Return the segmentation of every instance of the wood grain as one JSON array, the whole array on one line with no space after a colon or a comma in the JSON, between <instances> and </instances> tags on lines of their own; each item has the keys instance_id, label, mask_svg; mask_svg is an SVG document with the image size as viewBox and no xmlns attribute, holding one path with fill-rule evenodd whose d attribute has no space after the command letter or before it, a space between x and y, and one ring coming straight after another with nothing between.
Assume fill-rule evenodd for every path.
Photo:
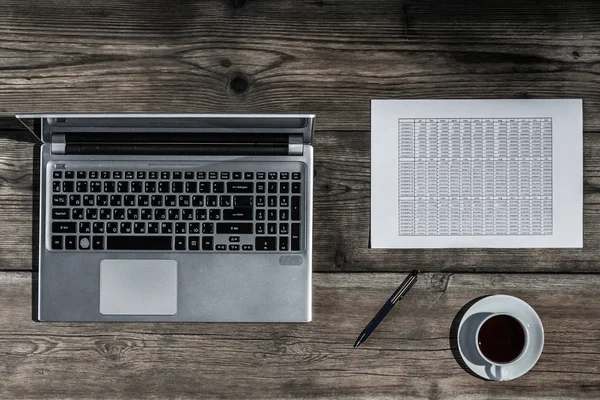
<instances>
[{"instance_id":1,"label":"wood grain","mask_svg":"<svg viewBox=\"0 0 600 400\"><path fill-rule=\"evenodd\" d=\"M548 398L598 398L600 391L600 324L598 317L600 276L568 275L423 274L413 289L360 349L352 349L354 339L405 275L401 274L314 274L314 322L307 324L86 324L40 323L31 321L31 281L29 272L0 273L0 300L3 310L0 316L0 397L13 399L120 398L323 398L332 396L344 398L469 399L517 397L521 399ZM547 342L539 362L530 373L512 382L501 383L485 382L466 373L453 356L454 341L449 338L453 320L463 306L477 297L493 293L507 293L523 298L537 310L544 324Z\"/></svg>"},{"instance_id":2,"label":"wood grain","mask_svg":"<svg viewBox=\"0 0 600 400\"><path fill-rule=\"evenodd\" d=\"M316 173L314 197L314 271L406 271L416 268L426 271L544 272L600 272L600 265L597 261L600 250L600 161L600 135L588 132L585 136L584 165L584 249L487 249L386 250L369 248L370 204L370 165L369 132L320 131L315 135L315 165ZM33 230L37 217L37 208L32 204L37 192L33 190L33 177L37 177L37 167L32 163L37 159L34 155L34 139L23 129L13 124L13 119L0 118L0 145L4 150L0 159L0 236L4 238L0 243L0 269L31 269L33 260L37 259L32 246L37 240Z\"/></svg>"},{"instance_id":3,"label":"wood grain","mask_svg":"<svg viewBox=\"0 0 600 400\"><path fill-rule=\"evenodd\" d=\"M0 12L0 113L9 114L27 111L92 111L287 112L316 112L320 129L345 131L369 129L369 100L377 98L584 98L584 129L600 131L600 89L597 67L600 57L600 3L591 0L549 1L492 0L481 2L462 0L405 0L240 1L220 0L170 2L131 0L35 2L4 0ZM249 85L230 84L239 76Z\"/></svg>"}]
</instances>

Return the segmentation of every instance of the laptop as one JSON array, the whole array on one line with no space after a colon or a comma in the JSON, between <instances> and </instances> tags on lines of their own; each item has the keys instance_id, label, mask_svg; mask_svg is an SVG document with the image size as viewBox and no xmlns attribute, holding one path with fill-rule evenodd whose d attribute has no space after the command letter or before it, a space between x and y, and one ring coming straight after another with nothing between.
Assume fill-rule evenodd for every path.
<instances>
[{"instance_id":1,"label":"laptop","mask_svg":"<svg viewBox=\"0 0 600 400\"><path fill-rule=\"evenodd\" d=\"M309 322L311 315L313 150L314 115L112 114L54 114L50 115L18 115L21 121L32 120L42 142L41 157L38 319L43 321L270 322Z\"/></svg>"}]
</instances>

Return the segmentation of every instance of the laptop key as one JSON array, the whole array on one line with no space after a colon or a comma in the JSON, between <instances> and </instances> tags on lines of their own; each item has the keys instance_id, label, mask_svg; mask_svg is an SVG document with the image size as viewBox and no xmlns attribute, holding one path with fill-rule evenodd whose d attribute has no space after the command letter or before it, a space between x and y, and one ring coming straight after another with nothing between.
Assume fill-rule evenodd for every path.
<instances>
[{"instance_id":1,"label":"laptop key","mask_svg":"<svg viewBox=\"0 0 600 400\"><path fill-rule=\"evenodd\" d=\"M220 251L224 251L227 250L227 245L223 244L218 244L215 246L216 250Z\"/></svg>"},{"instance_id":2,"label":"laptop key","mask_svg":"<svg viewBox=\"0 0 600 400\"><path fill-rule=\"evenodd\" d=\"M246 244L242 245L242 250L245 251L249 251L253 250L253 245L251 244Z\"/></svg>"},{"instance_id":3,"label":"laptop key","mask_svg":"<svg viewBox=\"0 0 600 400\"><path fill-rule=\"evenodd\" d=\"M257 236L255 239L255 249L258 251L275 251L276 249L276 237L269 237Z\"/></svg>"},{"instance_id":4,"label":"laptop key","mask_svg":"<svg viewBox=\"0 0 600 400\"><path fill-rule=\"evenodd\" d=\"M62 186L62 191L66 193L73 192L74 190L74 182L72 181L63 181Z\"/></svg>"},{"instance_id":5,"label":"laptop key","mask_svg":"<svg viewBox=\"0 0 600 400\"><path fill-rule=\"evenodd\" d=\"M186 250L186 237L184 236L176 236L175 239L175 250Z\"/></svg>"},{"instance_id":6,"label":"laptop key","mask_svg":"<svg viewBox=\"0 0 600 400\"><path fill-rule=\"evenodd\" d=\"M192 209L183 209L181 214L182 218L180 219L185 220L193 220L194 218L194 210Z\"/></svg>"},{"instance_id":7,"label":"laptop key","mask_svg":"<svg viewBox=\"0 0 600 400\"><path fill-rule=\"evenodd\" d=\"M52 225L52 232L55 233L76 233L76 223L74 222L53 222Z\"/></svg>"},{"instance_id":8,"label":"laptop key","mask_svg":"<svg viewBox=\"0 0 600 400\"><path fill-rule=\"evenodd\" d=\"M96 202L97 206L108 206L109 203L109 199L108 195L97 195L96 198Z\"/></svg>"},{"instance_id":9,"label":"laptop key","mask_svg":"<svg viewBox=\"0 0 600 400\"><path fill-rule=\"evenodd\" d=\"M65 174L65 178L68 179L73 179L75 176L74 171L66 171Z\"/></svg>"},{"instance_id":10,"label":"laptop key","mask_svg":"<svg viewBox=\"0 0 600 400\"><path fill-rule=\"evenodd\" d=\"M142 207L146 207L149 206L149 196L147 195L138 195L137 199L138 205L138 206Z\"/></svg>"},{"instance_id":11,"label":"laptop key","mask_svg":"<svg viewBox=\"0 0 600 400\"><path fill-rule=\"evenodd\" d=\"M93 222L92 227L93 233L104 233L105 227L105 223L103 222Z\"/></svg>"},{"instance_id":12,"label":"laptop key","mask_svg":"<svg viewBox=\"0 0 600 400\"><path fill-rule=\"evenodd\" d=\"M213 226L214 226L213 223L203 223L202 226L202 233L205 234L212 234L214 233Z\"/></svg>"},{"instance_id":13,"label":"laptop key","mask_svg":"<svg viewBox=\"0 0 600 400\"><path fill-rule=\"evenodd\" d=\"M145 182L144 187L144 191L147 193L155 193L156 191L156 182L149 181L151 182Z\"/></svg>"},{"instance_id":14,"label":"laptop key","mask_svg":"<svg viewBox=\"0 0 600 400\"><path fill-rule=\"evenodd\" d=\"M77 240L76 236L66 236L65 239L65 249L71 250L75 250L77 247Z\"/></svg>"},{"instance_id":15,"label":"laptop key","mask_svg":"<svg viewBox=\"0 0 600 400\"><path fill-rule=\"evenodd\" d=\"M300 193L301 191L301 187L300 182L293 182L292 185L291 189L292 193Z\"/></svg>"},{"instance_id":16,"label":"laptop key","mask_svg":"<svg viewBox=\"0 0 600 400\"><path fill-rule=\"evenodd\" d=\"M91 245L90 238L89 236L80 236L79 239L79 249L82 250L89 250Z\"/></svg>"},{"instance_id":17,"label":"laptop key","mask_svg":"<svg viewBox=\"0 0 600 400\"><path fill-rule=\"evenodd\" d=\"M79 225L79 233L91 233L91 226L90 222L80 222Z\"/></svg>"},{"instance_id":18,"label":"laptop key","mask_svg":"<svg viewBox=\"0 0 600 400\"><path fill-rule=\"evenodd\" d=\"M205 209L196 209L195 212L195 219L198 220L207 220L207 210Z\"/></svg>"},{"instance_id":19,"label":"laptop key","mask_svg":"<svg viewBox=\"0 0 600 400\"><path fill-rule=\"evenodd\" d=\"M83 192L87 192L88 190L88 183L84 181L77 181L76 186L76 192L82 193Z\"/></svg>"},{"instance_id":20,"label":"laptop key","mask_svg":"<svg viewBox=\"0 0 600 400\"><path fill-rule=\"evenodd\" d=\"M160 181L158 184L158 192L161 193L169 193L170 191L170 185L168 181Z\"/></svg>"},{"instance_id":21,"label":"laptop key","mask_svg":"<svg viewBox=\"0 0 600 400\"><path fill-rule=\"evenodd\" d=\"M229 250L232 251L239 251L240 249L240 245L238 244L233 244L229 245Z\"/></svg>"},{"instance_id":22,"label":"laptop key","mask_svg":"<svg viewBox=\"0 0 600 400\"><path fill-rule=\"evenodd\" d=\"M62 219L62 220L66 219L70 219L70 209L66 208L53 208L52 211L52 219L56 220L58 219Z\"/></svg>"},{"instance_id":23,"label":"laptop key","mask_svg":"<svg viewBox=\"0 0 600 400\"><path fill-rule=\"evenodd\" d=\"M172 236L139 236L133 235L129 236L112 236L110 235L106 237L106 250L113 250L172 250Z\"/></svg>"},{"instance_id":24,"label":"laptop key","mask_svg":"<svg viewBox=\"0 0 600 400\"><path fill-rule=\"evenodd\" d=\"M288 237L282 236L280 237L279 238L279 250L282 251L287 251L289 250L288 245Z\"/></svg>"},{"instance_id":25,"label":"laptop key","mask_svg":"<svg viewBox=\"0 0 600 400\"><path fill-rule=\"evenodd\" d=\"M103 220L107 220L111 219L111 209L107 208L101 208L100 211L99 215L99 219Z\"/></svg>"},{"instance_id":26,"label":"laptop key","mask_svg":"<svg viewBox=\"0 0 600 400\"><path fill-rule=\"evenodd\" d=\"M164 234L172 234L173 232L173 224L169 222L165 222L161 223L161 233Z\"/></svg>"},{"instance_id":27,"label":"laptop key","mask_svg":"<svg viewBox=\"0 0 600 400\"><path fill-rule=\"evenodd\" d=\"M197 191L197 183L195 182L186 182L185 185L185 192L188 193L196 193Z\"/></svg>"},{"instance_id":28,"label":"laptop key","mask_svg":"<svg viewBox=\"0 0 600 400\"><path fill-rule=\"evenodd\" d=\"M170 207L176 207L177 205L177 196L175 195L166 195L164 199L165 201L165 206Z\"/></svg>"},{"instance_id":29,"label":"laptop key","mask_svg":"<svg viewBox=\"0 0 600 400\"><path fill-rule=\"evenodd\" d=\"M83 198L83 205L86 206L94 206L95 204L95 199L94 195L84 195Z\"/></svg>"},{"instance_id":30,"label":"laptop key","mask_svg":"<svg viewBox=\"0 0 600 400\"><path fill-rule=\"evenodd\" d=\"M234 196L233 201L234 208L235 207L250 207L250 209L253 205L253 196Z\"/></svg>"},{"instance_id":31,"label":"laptop key","mask_svg":"<svg viewBox=\"0 0 600 400\"><path fill-rule=\"evenodd\" d=\"M278 234L277 233L277 224L275 223L268 223L267 226L267 234L272 235Z\"/></svg>"},{"instance_id":32,"label":"laptop key","mask_svg":"<svg viewBox=\"0 0 600 400\"><path fill-rule=\"evenodd\" d=\"M104 237L102 236L94 236L92 240L92 248L95 250L103 250L104 248Z\"/></svg>"},{"instance_id":33,"label":"laptop key","mask_svg":"<svg viewBox=\"0 0 600 400\"><path fill-rule=\"evenodd\" d=\"M247 220L251 221L253 219L253 215L252 208L245 207L241 208L227 209L223 210L223 220Z\"/></svg>"},{"instance_id":34,"label":"laptop key","mask_svg":"<svg viewBox=\"0 0 600 400\"><path fill-rule=\"evenodd\" d=\"M213 237L211 236L203 236L202 239L202 250L208 251L213 250Z\"/></svg>"},{"instance_id":35,"label":"laptop key","mask_svg":"<svg viewBox=\"0 0 600 400\"><path fill-rule=\"evenodd\" d=\"M146 232L146 223L142 222L135 222L133 225L133 229L134 233L139 234L147 233Z\"/></svg>"},{"instance_id":36,"label":"laptop key","mask_svg":"<svg viewBox=\"0 0 600 400\"><path fill-rule=\"evenodd\" d=\"M188 228L189 233L192 234L199 234L200 232L200 223L189 223Z\"/></svg>"},{"instance_id":37,"label":"laptop key","mask_svg":"<svg viewBox=\"0 0 600 400\"><path fill-rule=\"evenodd\" d=\"M61 190L61 183L58 181L54 181L53 184L53 192L60 192Z\"/></svg>"},{"instance_id":38,"label":"laptop key","mask_svg":"<svg viewBox=\"0 0 600 400\"><path fill-rule=\"evenodd\" d=\"M93 181L91 182L90 183L90 192L97 193L102 191L102 186L100 181Z\"/></svg>"},{"instance_id":39,"label":"laptop key","mask_svg":"<svg viewBox=\"0 0 600 400\"><path fill-rule=\"evenodd\" d=\"M118 223L114 222L108 222L106 225L106 229L107 233L118 233Z\"/></svg>"},{"instance_id":40,"label":"laptop key","mask_svg":"<svg viewBox=\"0 0 600 400\"><path fill-rule=\"evenodd\" d=\"M121 222L120 225L120 233L124 234L128 234L132 233L132 226L131 222Z\"/></svg>"},{"instance_id":41,"label":"laptop key","mask_svg":"<svg viewBox=\"0 0 600 400\"><path fill-rule=\"evenodd\" d=\"M300 224L298 223L293 223L291 229L291 250L294 251L299 251L300 249Z\"/></svg>"},{"instance_id":42,"label":"laptop key","mask_svg":"<svg viewBox=\"0 0 600 400\"><path fill-rule=\"evenodd\" d=\"M62 250L63 246L63 237L61 236L52 236L51 244L51 248L54 250Z\"/></svg>"},{"instance_id":43,"label":"laptop key","mask_svg":"<svg viewBox=\"0 0 600 400\"><path fill-rule=\"evenodd\" d=\"M135 182L131 182L131 192L134 193L141 193L143 188L142 182L138 181L133 181ZM152 183L154 183L153 181Z\"/></svg>"},{"instance_id":44,"label":"laptop key","mask_svg":"<svg viewBox=\"0 0 600 400\"><path fill-rule=\"evenodd\" d=\"M121 181L117 182L117 192L121 193L130 191L129 190L129 182L125 181Z\"/></svg>"},{"instance_id":45,"label":"laptop key","mask_svg":"<svg viewBox=\"0 0 600 400\"><path fill-rule=\"evenodd\" d=\"M200 195L196 195L192 196L192 205L195 207L200 207L204 206L204 196Z\"/></svg>"},{"instance_id":46,"label":"laptop key","mask_svg":"<svg viewBox=\"0 0 600 400\"><path fill-rule=\"evenodd\" d=\"M81 204L81 195L69 195L69 205L72 206L80 206Z\"/></svg>"},{"instance_id":47,"label":"laptop key","mask_svg":"<svg viewBox=\"0 0 600 400\"><path fill-rule=\"evenodd\" d=\"M192 236L188 237L188 249L191 250L199 250L200 248L200 240L199 236Z\"/></svg>"},{"instance_id":48,"label":"laptop key","mask_svg":"<svg viewBox=\"0 0 600 400\"><path fill-rule=\"evenodd\" d=\"M221 195L219 199L220 208L221 207L231 207L231 196L225 195Z\"/></svg>"},{"instance_id":49,"label":"laptop key","mask_svg":"<svg viewBox=\"0 0 600 400\"><path fill-rule=\"evenodd\" d=\"M217 223L217 234L253 234L253 223Z\"/></svg>"},{"instance_id":50,"label":"laptop key","mask_svg":"<svg viewBox=\"0 0 600 400\"><path fill-rule=\"evenodd\" d=\"M105 181L103 187L104 192L107 193L111 193L115 192L115 182L109 181Z\"/></svg>"},{"instance_id":51,"label":"laptop key","mask_svg":"<svg viewBox=\"0 0 600 400\"><path fill-rule=\"evenodd\" d=\"M225 189L225 187L224 182L213 182L213 193L224 193Z\"/></svg>"},{"instance_id":52,"label":"laptop key","mask_svg":"<svg viewBox=\"0 0 600 400\"><path fill-rule=\"evenodd\" d=\"M300 206L300 196L292 196L291 201L291 219L295 221L299 221L301 219Z\"/></svg>"},{"instance_id":53,"label":"laptop key","mask_svg":"<svg viewBox=\"0 0 600 400\"><path fill-rule=\"evenodd\" d=\"M198 192L201 193L210 193L210 183L208 182L200 182L198 188Z\"/></svg>"},{"instance_id":54,"label":"laptop key","mask_svg":"<svg viewBox=\"0 0 600 400\"><path fill-rule=\"evenodd\" d=\"M65 195L53 195L52 200L52 205L55 206L62 206L67 205L67 196Z\"/></svg>"},{"instance_id":55,"label":"laptop key","mask_svg":"<svg viewBox=\"0 0 600 400\"><path fill-rule=\"evenodd\" d=\"M182 181L175 181L177 182L172 182L172 192L175 193L183 193L184 189L184 185Z\"/></svg>"}]
</instances>

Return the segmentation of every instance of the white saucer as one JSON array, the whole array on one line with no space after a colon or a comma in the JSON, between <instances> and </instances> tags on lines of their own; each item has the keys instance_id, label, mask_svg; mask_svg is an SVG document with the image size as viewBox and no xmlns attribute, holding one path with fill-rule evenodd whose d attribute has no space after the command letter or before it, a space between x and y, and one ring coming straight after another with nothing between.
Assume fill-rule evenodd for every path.
<instances>
[{"instance_id":1,"label":"white saucer","mask_svg":"<svg viewBox=\"0 0 600 400\"><path fill-rule=\"evenodd\" d=\"M498 381L502 379L500 367L491 365L480 356L477 349L475 336L477 327L486 317L493 313L505 313L515 315L526 325L529 331L529 345L525 353L518 362L502 368L508 368L506 380L516 379L530 370L536 363L541 355L544 343L544 332L541 320L533 308L522 300L512 296L504 295L492 295L478 301L469 308L460 321L457 337L459 351L464 362L474 373L485 379Z\"/></svg>"}]
</instances>

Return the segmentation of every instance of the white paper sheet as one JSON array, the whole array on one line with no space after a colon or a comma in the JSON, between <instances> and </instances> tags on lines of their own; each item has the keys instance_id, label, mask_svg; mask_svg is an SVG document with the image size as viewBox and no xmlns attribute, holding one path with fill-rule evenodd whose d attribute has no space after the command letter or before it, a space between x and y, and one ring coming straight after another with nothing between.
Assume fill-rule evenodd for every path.
<instances>
[{"instance_id":1,"label":"white paper sheet","mask_svg":"<svg viewBox=\"0 0 600 400\"><path fill-rule=\"evenodd\" d=\"M520 248L533 247L583 247L582 100L373 100L371 104L371 244L373 248L439 248L472 247Z\"/></svg>"}]
</instances>

